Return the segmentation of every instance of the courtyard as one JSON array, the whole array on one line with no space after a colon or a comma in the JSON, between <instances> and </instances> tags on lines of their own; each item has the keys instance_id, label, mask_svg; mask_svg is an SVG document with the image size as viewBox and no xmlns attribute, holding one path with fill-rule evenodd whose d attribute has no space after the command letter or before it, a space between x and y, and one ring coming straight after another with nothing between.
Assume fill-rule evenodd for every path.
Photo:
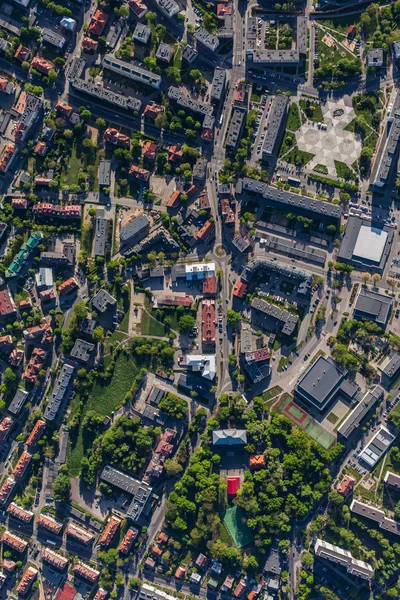
<instances>
[{"instance_id":1,"label":"courtyard","mask_svg":"<svg viewBox=\"0 0 400 600\"><path fill-rule=\"evenodd\" d=\"M337 102L327 101L325 105L321 107L323 115L323 126L319 128L317 123L308 120L295 132L298 150L315 155L307 164L306 171L312 171L318 164L326 167L328 176L341 176L337 172L335 162L344 163L350 168L359 158L362 147L361 139L354 132L345 130L346 126L356 117L352 106L347 106L342 98Z\"/></svg>"}]
</instances>

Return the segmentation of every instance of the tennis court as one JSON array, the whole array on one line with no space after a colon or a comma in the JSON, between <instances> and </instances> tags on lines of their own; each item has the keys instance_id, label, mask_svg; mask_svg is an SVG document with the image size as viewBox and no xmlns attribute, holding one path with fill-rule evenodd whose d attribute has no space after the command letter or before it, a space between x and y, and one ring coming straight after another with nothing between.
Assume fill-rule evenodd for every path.
<instances>
[{"instance_id":1,"label":"tennis court","mask_svg":"<svg viewBox=\"0 0 400 600\"><path fill-rule=\"evenodd\" d=\"M288 418L291 422L299 427L303 430L313 439L319 443L327 450L336 440L335 436L328 432L314 419L303 409L297 405L289 395L284 395L276 407L276 410Z\"/></svg>"},{"instance_id":2,"label":"tennis court","mask_svg":"<svg viewBox=\"0 0 400 600\"><path fill-rule=\"evenodd\" d=\"M226 511L224 518L224 523L228 530L232 538L234 543L239 549L246 546L252 542L254 538L250 528L242 521L243 513L240 507L234 506Z\"/></svg>"}]
</instances>

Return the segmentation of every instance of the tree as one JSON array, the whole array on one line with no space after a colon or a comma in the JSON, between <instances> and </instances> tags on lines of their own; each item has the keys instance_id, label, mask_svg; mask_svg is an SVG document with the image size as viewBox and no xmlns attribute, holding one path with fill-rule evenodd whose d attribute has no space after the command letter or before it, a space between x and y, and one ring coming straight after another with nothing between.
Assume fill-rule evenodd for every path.
<instances>
[{"instance_id":1,"label":"tree","mask_svg":"<svg viewBox=\"0 0 400 600\"><path fill-rule=\"evenodd\" d=\"M372 277L373 283L374 281L374 286L378 285L377 284L381 279L381 275L378 273L374 273L374 275Z\"/></svg>"},{"instance_id":2,"label":"tree","mask_svg":"<svg viewBox=\"0 0 400 600\"><path fill-rule=\"evenodd\" d=\"M396 511L394 511L396 519L399 520L400 520L400 501L396 503L395 510Z\"/></svg>"},{"instance_id":3,"label":"tree","mask_svg":"<svg viewBox=\"0 0 400 600\"><path fill-rule=\"evenodd\" d=\"M96 123L97 127L101 128L105 128L107 124L104 118L100 118L100 117L96 119Z\"/></svg>"},{"instance_id":4,"label":"tree","mask_svg":"<svg viewBox=\"0 0 400 600\"><path fill-rule=\"evenodd\" d=\"M171 459L167 459L164 464L165 470L165 472L168 477L174 477L180 474L183 470L183 468L175 458Z\"/></svg>"},{"instance_id":5,"label":"tree","mask_svg":"<svg viewBox=\"0 0 400 600\"><path fill-rule=\"evenodd\" d=\"M370 280L371 276L369 272L363 272L361 276L362 281L366 284L369 280Z\"/></svg>"},{"instance_id":6,"label":"tree","mask_svg":"<svg viewBox=\"0 0 400 600\"><path fill-rule=\"evenodd\" d=\"M4 392L6 396L10 395L14 390L15 387L17 383L17 377L16 375L10 367L9 367L5 369L3 377L4 389L5 387Z\"/></svg>"},{"instance_id":7,"label":"tree","mask_svg":"<svg viewBox=\"0 0 400 600\"><path fill-rule=\"evenodd\" d=\"M176 67L172 66L167 68L165 72L168 78L172 80L175 83L180 83L181 81L181 75L180 70Z\"/></svg>"},{"instance_id":8,"label":"tree","mask_svg":"<svg viewBox=\"0 0 400 600\"><path fill-rule=\"evenodd\" d=\"M186 314L181 317L180 318L178 324L180 332L181 331L187 331L193 329L195 325L195 321L194 317L189 314Z\"/></svg>"},{"instance_id":9,"label":"tree","mask_svg":"<svg viewBox=\"0 0 400 600\"><path fill-rule=\"evenodd\" d=\"M87 109L84 109L80 114L81 117L84 121L85 122L89 121L92 117L92 113Z\"/></svg>"},{"instance_id":10,"label":"tree","mask_svg":"<svg viewBox=\"0 0 400 600\"><path fill-rule=\"evenodd\" d=\"M227 311L227 323L232 326L236 326L240 321L241 323L242 318L239 312L237 312L231 309Z\"/></svg>"},{"instance_id":11,"label":"tree","mask_svg":"<svg viewBox=\"0 0 400 600\"><path fill-rule=\"evenodd\" d=\"M88 210L88 214L89 216L94 217L96 216L96 209L92 207Z\"/></svg>"},{"instance_id":12,"label":"tree","mask_svg":"<svg viewBox=\"0 0 400 600\"><path fill-rule=\"evenodd\" d=\"M103 343L105 338L104 330L103 327L99 326L98 326L94 329L93 334L93 341L97 343Z\"/></svg>"},{"instance_id":13,"label":"tree","mask_svg":"<svg viewBox=\"0 0 400 600\"><path fill-rule=\"evenodd\" d=\"M48 76L49 83L54 84L57 79L58 76L57 71L56 71L53 69L48 73L47 78Z\"/></svg>"},{"instance_id":14,"label":"tree","mask_svg":"<svg viewBox=\"0 0 400 600\"><path fill-rule=\"evenodd\" d=\"M133 589L138 590L142 583L140 579L138 578L131 577L129 580L129 586Z\"/></svg>"},{"instance_id":15,"label":"tree","mask_svg":"<svg viewBox=\"0 0 400 600\"><path fill-rule=\"evenodd\" d=\"M56 502L63 503L68 502L70 498L70 491L71 487L69 475L66 473L60 472L57 476L54 481L53 489L54 493L54 498Z\"/></svg>"}]
</instances>

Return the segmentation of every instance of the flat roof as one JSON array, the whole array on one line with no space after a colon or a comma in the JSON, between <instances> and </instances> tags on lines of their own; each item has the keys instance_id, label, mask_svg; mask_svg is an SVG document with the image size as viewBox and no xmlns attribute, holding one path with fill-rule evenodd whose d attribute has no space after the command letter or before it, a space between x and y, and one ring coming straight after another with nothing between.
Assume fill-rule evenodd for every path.
<instances>
[{"instance_id":1,"label":"flat roof","mask_svg":"<svg viewBox=\"0 0 400 600\"><path fill-rule=\"evenodd\" d=\"M372 226L362 225L360 228L356 243L354 248L353 255L354 256L371 262L380 263L388 237L388 233L384 230Z\"/></svg>"},{"instance_id":2,"label":"flat roof","mask_svg":"<svg viewBox=\"0 0 400 600\"><path fill-rule=\"evenodd\" d=\"M338 388L344 379L345 375L341 368L332 361L320 355L302 377L297 384L296 389L300 394L304 395L312 402L322 407L331 396L334 390Z\"/></svg>"},{"instance_id":3,"label":"flat roof","mask_svg":"<svg viewBox=\"0 0 400 600\"><path fill-rule=\"evenodd\" d=\"M376 403L379 400L384 396L384 389L377 385L373 390L367 392L362 399L357 405L349 414L338 429L338 433L342 435L343 437L348 438L352 433L361 423L361 422L370 410Z\"/></svg>"},{"instance_id":4,"label":"flat roof","mask_svg":"<svg viewBox=\"0 0 400 600\"><path fill-rule=\"evenodd\" d=\"M379 461L389 448L395 439L395 436L391 434L389 430L382 426L381 426L374 436L364 449L359 458L371 467L375 466L375 464Z\"/></svg>"}]
</instances>

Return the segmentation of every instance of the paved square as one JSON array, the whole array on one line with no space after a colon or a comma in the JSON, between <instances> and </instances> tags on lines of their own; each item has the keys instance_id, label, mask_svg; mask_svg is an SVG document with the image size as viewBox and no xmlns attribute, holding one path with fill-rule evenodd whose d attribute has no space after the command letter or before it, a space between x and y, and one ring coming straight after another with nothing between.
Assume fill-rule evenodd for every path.
<instances>
[{"instance_id":1,"label":"paved square","mask_svg":"<svg viewBox=\"0 0 400 600\"><path fill-rule=\"evenodd\" d=\"M327 127L326 131L317 128L317 124L310 122L305 123L296 133L297 145L300 150L314 154L314 158L307 164L307 171L311 171L318 163L327 166L329 176L337 176L334 160L346 163L349 167L359 158L362 147L361 139L352 132L343 130L355 117L353 108L345 105L343 98L337 102L328 101L322 108L324 119L324 123Z\"/></svg>"}]
</instances>

